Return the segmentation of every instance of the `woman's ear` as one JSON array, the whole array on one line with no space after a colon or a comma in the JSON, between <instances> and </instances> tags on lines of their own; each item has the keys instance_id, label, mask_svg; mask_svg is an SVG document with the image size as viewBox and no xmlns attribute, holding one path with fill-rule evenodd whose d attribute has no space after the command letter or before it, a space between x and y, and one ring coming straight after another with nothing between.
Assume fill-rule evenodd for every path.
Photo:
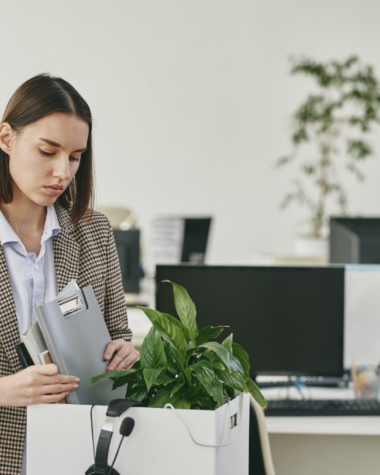
<instances>
[{"instance_id":1,"label":"woman's ear","mask_svg":"<svg viewBox=\"0 0 380 475\"><path fill-rule=\"evenodd\" d=\"M11 151L12 147L12 142L15 137L15 133L12 127L9 123L4 122L0 126L0 147L3 151L9 155Z\"/></svg>"}]
</instances>

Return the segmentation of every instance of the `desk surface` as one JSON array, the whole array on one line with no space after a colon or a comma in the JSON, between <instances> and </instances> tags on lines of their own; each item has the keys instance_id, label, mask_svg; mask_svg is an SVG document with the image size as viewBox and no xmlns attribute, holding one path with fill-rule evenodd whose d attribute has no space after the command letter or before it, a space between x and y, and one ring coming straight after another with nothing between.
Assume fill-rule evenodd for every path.
<instances>
[{"instance_id":1,"label":"desk surface","mask_svg":"<svg viewBox=\"0 0 380 475\"><path fill-rule=\"evenodd\" d=\"M335 417L331 416L295 417L291 416L289 417L266 417L266 425L269 434L295 434L324 435L369 435L380 436L380 416L341 416ZM354 395L352 388L327 388L313 387L304 389L304 396L311 399L353 399ZM263 389L264 396L268 399L280 399L288 397L293 398L300 398L300 393L294 388Z\"/></svg>"},{"instance_id":2,"label":"desk surface","mask_svg":"<svg viewBox=\"0 0 380 475\"><path fill-rule=\"evenodd\" d=\"M267 429L269 434L286 434L341 435L369 435L380 436L380 416L376 416L360 417L356 416L348 417L343 416L337 417L317 417L266 417L266 423Z\"/></svg>"}]
</instances>

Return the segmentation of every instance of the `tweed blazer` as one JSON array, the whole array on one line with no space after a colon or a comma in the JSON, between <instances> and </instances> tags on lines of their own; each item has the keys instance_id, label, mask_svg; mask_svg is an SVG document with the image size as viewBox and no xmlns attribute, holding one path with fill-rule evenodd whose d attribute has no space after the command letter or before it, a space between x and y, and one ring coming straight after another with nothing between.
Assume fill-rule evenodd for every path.
<instances>
[{"instance_id":1,"label":"tweed blazer","mask_svg":"<svg viewBox=\"0 0 380 475\"><path fill-rule=\"evenodd\" d=\"M74 278L80 287L92 285L112 339L120 339L131 340L132 334L128 326L127 310L122 283L121 272L112 229L107 218L99 212L94 211L91 221L83 217L77 225L73 224L67 211L57 204L55 206L61 230L53 239L54 259L59 293ZM15 348L20 341L18 323L3 247L0 245L0 377L14 374L22 370ZM0 407L0 475L20 475L26 427L26 407Z\"/></svg>"}]
</instances>

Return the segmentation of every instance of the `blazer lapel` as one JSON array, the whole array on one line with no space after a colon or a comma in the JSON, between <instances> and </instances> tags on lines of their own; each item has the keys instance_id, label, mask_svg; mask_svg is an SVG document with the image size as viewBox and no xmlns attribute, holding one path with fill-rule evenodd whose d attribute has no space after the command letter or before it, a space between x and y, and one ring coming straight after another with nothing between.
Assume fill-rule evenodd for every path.
<instances>
[{"instance_id":1,"label":"blazer lapel","mask_svg":"<svg viewBox=\"0 0 380 475\"><path fill-rule=\"evenodd\" d=\"M0 244L0 306L1 310L0 315L0 339L11 366L12 366L16 372L22 370L15 347L20 341L19 329L15 306L7 267L4 252L3 246Z\"/></svg>"},{"instance_id":2,"label":"blazer lapel","mask_svg":"<svg viewBox=\"0 0 380 475\"><path fill-rule=\"evenodd\" d=\"M56 273L58 292L61 292L66 285L73 279L77 279L80 253L80 247L76 240L70 235L70 231L74 227L66 211L58 205L55 205L57 216L62 230L56 235L53 238L54 260Z\"/></svg>"}]
</instances>

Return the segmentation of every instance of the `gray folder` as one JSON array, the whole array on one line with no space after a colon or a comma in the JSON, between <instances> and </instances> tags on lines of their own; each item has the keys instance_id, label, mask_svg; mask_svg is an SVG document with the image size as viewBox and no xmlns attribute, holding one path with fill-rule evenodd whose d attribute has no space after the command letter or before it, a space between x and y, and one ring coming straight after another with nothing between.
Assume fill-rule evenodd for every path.
<instances>
[{"instance_id":1,"label":"gray folder","mask_svg":"<svg viewBox=\"0 0 380 475\"><path fill-rule=\"evenodd\" d=\"M78 389L69 393L66 400L71 404L94 404L107 405L112 399L125 398L126 386L111 391L114 380L107 378L103 379L93 386L89 387L91 378L106 372L109 362L104 360L105 350L111 339L92 287L91 285L68 295L62 296L35 309L36 316L53 362L57 365L60 374L77 376L81 379Z\"/></svg>"}]
</instances>

